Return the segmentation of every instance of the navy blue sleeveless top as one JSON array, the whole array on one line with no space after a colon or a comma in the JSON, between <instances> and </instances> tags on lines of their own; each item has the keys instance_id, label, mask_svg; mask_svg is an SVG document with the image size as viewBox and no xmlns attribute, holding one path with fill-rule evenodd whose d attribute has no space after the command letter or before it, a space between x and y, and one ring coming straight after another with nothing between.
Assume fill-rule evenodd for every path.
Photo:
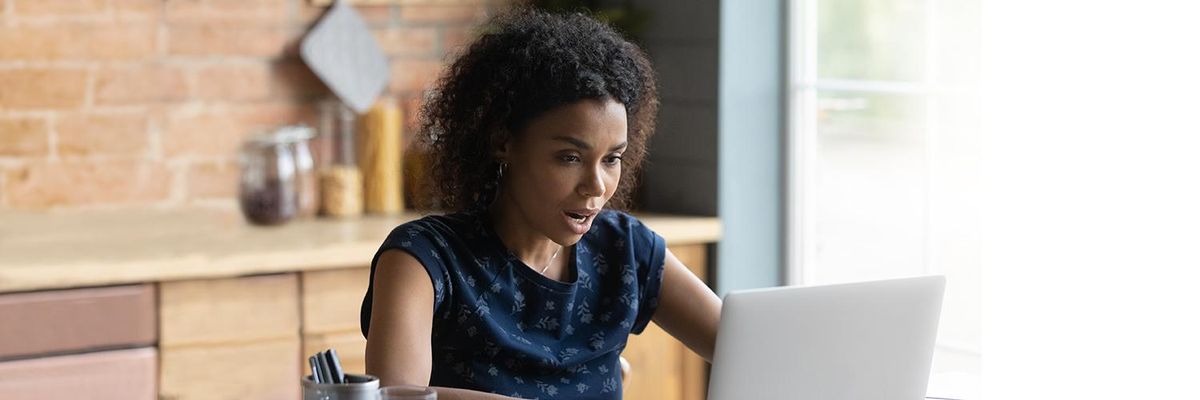
<instances>
[{"instance_id":1,"label":"navy blue sleeveless top","mask_svg":"<svg viewBox=\"0 0 1200 400\"><path fill-rule=\"evenodd\" d=\"M630 334L639 334L650 321L658 302L665 252L665 240L627 213L604 209L596 217L591 228L573 248L570 265L576 269L574 282L567 283L553 280L524 264L504 247L485 212L471 212L427 217L400 225L389 234L372 261L371 282L380 253L390 249L400 249L414 256L425 267L434 285L435 305L432 333L432 371L429 385L469 389L521 398L620 399L622 391L618 358ZM372 284L365 295L360 316L363 335L368 335L372 300Z\"/></svg>"}]
</instances>

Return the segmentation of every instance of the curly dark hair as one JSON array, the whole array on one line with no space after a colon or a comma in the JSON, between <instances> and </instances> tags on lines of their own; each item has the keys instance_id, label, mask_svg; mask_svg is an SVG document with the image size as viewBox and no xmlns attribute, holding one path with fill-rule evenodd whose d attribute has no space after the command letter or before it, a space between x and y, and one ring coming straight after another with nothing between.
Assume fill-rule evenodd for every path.
<instances>
[{"instance_id":1,"label":"curly dark hair","mask_svg":"<svg viewBox=\"0 0 1200 400\"><path fill-rule=\"evenodd\" d=\"M626 107L628 122L628 147L623 154L621 183L610 202L613 208L628 208L638 170L646 154L646 144L653 132L658 105L656 82L650 62L643 51L608 26L582 14L553 14L527 9L519 9L495 18L486 25L479 36L446 70L422 106L419 139L429 152L430 185L436 206L448 212L487 208L497 189L494 185L498 163L494 155L498 146L521 132L531 120L555 107L581 100L610 98Z\"/></svg>"}]
</instances>

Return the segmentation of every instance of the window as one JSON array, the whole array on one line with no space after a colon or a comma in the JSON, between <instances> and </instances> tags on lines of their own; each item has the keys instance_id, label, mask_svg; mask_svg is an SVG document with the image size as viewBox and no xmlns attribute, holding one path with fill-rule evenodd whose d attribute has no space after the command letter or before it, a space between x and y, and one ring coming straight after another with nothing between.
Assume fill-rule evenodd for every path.
<instances>
[{"instance_id":1,"label":"window","mask_svg":"<svg viewBox=\"0 0 1200 400\"><path fill-rule=\"evenodd\" d=\"M979 13L978 0L793 0L789 3L788 72L788 284L821 284L931 274L945 274L948 283L934 364L933 389L939 374L964 373L968 381L976 379L979 367L980 298L977 202Z\"/></svg>"}]
</instances>

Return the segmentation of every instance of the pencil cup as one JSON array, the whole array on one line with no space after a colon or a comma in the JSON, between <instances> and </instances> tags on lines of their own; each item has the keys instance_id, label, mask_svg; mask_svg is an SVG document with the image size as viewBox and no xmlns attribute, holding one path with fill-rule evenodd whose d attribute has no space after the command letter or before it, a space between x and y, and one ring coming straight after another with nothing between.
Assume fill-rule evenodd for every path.
<instances>
[{"instance_id":1,"label":"pencil cup","mask_svg":"<svg viewBox=\"0 0 1200 400\"><path fill-rule=\"evenodd\" d=\"M302 381L303 400L378 400L379 379L371 375L359 374L344 374L348 383L317 383L313 381L311 375L305 376Z\"/></svg>"}]
</instances>

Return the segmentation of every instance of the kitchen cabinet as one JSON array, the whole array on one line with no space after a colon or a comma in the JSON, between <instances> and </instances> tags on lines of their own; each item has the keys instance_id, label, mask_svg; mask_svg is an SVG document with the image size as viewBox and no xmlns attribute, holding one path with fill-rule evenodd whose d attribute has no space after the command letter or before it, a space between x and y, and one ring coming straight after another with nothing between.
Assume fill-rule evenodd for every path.
<instances>
[{"instance_id":1,"label":"kitchen cabinet","mask_svg":"<svg viewBox=\"0 0 1200 400\"><path fill-rule=\"evenodd\" d=\"M359 306L369 278L369 263L380 242L395 226L421 216L417 214L347 220L299 220L274 229L249 226L237 214L218 210L134 210L61 213L0 213L6 229L0 231L0 334L0 389L6 399L74 398L85 391L89 398L182 400L199 399L299 399L300 377L308 372L306 356L327 348L336 348L347 372L364 372L365 341L359 331ZM701 399L706 385L706 363L652 323L641 335L632 336L623 354L632 364L632 375L625 389L626 399ZM652 215L638 215L641 220L665 238L671 251L701 278L707 278L708 249L721 235L717 218Z\"/></svg>"},{"instance_id":2,"label":"kitchen cabinet","mask_svg":"<svg viewBox=\"0 0 1200 400\"><path fill-rule=\"evenodd\" d=\"M80 354L60 355L0 362L0 392L5 400L32 400L85 398L99 400L157 400L157 353L153 347L132 349L99 351Z\"/></svg>"},{"instance_id":3,"label":"kitchen cabinet","mask_svg":"<svg viewBox=\"0 0 1200 400\"><path fill-rule=\"evenodd\" d=\"M113 287L56 290L7 294L0 294L0 347L0 359L10 359L39 354L63 353L94 348L153 346L157 339L155 286L148 284Z\"/></svg>"},{"instance_id":4,"label":"kitchen cabinet","mask_svg":"<svg viewBox=\"0 0 1200 400\"><path fill-rule=\"evenodd\" d=\"M297 399L300 393L296 380L301 358L299 332L300 324L299 281L294 273L271 275L164 282L159 284L160 298L160 342L161 394L163 399Z\"/></svg>"},{"instance_id":5,"label":"kitchen cabinet","mask_svg":"<svg viewBox=\"0 0 1200 400\"><path fill-rule=\"evenodd\" d=\"M365 373L365 349L366 341L360 330L359 319L361 302L366 291L370 275L369 266L330 270L302 272L304 324L302 330L304 354L309 355L331 347L336 350L345 372ZM303 373L309 373L308 366L302 365Z\"/></svg>"}]
</instances>

